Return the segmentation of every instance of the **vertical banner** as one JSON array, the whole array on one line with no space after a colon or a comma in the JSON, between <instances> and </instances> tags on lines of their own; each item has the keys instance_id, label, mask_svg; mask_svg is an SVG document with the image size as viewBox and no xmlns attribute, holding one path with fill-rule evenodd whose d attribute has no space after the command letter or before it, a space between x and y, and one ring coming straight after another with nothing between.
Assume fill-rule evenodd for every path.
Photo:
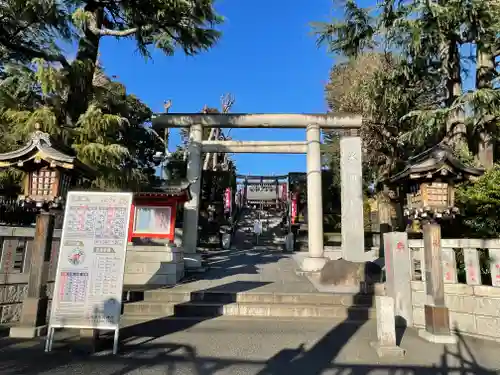
<instances>
[{"instance_id":1,"label":"vertical banner","mask_svg":"<svg viewBox=\"0 0 500 375\"><path fill-rule=\"evenodd\" d=\"M299 194L296 193L292 194L291 205L291 223L294 224L296 223L297 215L297 203L298 195Z\"/></svg>"},{"instance_id":2,"label":"vertical banner","mask_svg":"<svg viewBox=\"0 0 500 375\"><path fill-rule=\"evenodd\" d=\"M287 189L287 184L285 183L284 182L281 186L281 192L280 197L283 202L285 202L287 199L288 194Z\"/></svg>"},{"instance_id":3,"label":"vertical banner","mask_svg":"<svg viewBox=\"0 0 500 375\"><path fill-rule=\"evenodd\" d=\"M231 188L226 188L225 192L224 209L225 213L227 213L231 214L232 208L232 192Z\"/></svg>"}]
</instances>

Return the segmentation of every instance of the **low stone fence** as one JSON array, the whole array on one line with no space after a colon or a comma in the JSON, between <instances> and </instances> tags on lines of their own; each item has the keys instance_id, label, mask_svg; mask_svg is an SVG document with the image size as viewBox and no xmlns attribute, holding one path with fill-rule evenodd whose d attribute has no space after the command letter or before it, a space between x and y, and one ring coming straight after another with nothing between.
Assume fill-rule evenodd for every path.
<instances>
[{"instance_id":1,"label":"low stone fence","mask_svg":"<svg viewBox=\"0 0 500 375\"><path fill-rule=\"evenodd\" d=\"M22 304L27 291L33 242L35 231L35 227L16 227L0 226L0 324L16 322L20 319ZM175 285L184 275L184 260L182 248L164 245L162 246L139 246L129 245L127 249L124 278L125 290L139 288L148 285ZM48 273L47 294L50 301L52 298L60 244L61 230L55 229L53 235ZM49 300L47 316L50 316L50 302Z\"/></svg>"},{"instance_id":2,"label":"low stone fence","mask_svg":"<svg viewBox=\"0 0 500 375\"><path fill-rule=\"evenodd\" d=\"M22 303L26 294L30 268L31 247L33 242L35 228L26 227L8 227L0 226L0 247L1 251L0 262L0 323L9 323L19 321L21 311ZM51 256L49 266L47 292L50 300L52 297L60 242L61 230L55 230L53 234L53 241L51 247ZM50 313L50 302L48 308L48 313Z\"/></svg>"},{"instance_id":3,"label":"low stone fence","mask_svg":"<svg viewBox=\"0 0 500 375\"><path fill-rule=\"evenodd\" d=\"M449 310L451 329L456 328L466 334L496 341L500 341L500 239L441 239L445 303ZM425 326L424 306L426 302L425 285L426 276L423 255L423 240L409 240L411 268L411 280L413 315L413 325L419 327Z\"/></svg>"}]
</instances>

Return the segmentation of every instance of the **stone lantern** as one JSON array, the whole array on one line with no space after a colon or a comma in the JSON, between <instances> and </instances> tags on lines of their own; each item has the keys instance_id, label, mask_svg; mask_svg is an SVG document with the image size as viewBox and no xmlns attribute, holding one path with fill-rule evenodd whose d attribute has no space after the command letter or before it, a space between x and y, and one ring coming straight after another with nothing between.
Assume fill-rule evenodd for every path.
<instances>
[{"instance_id":1,"label":"stone lantern","mask_svg":"<svg viewBox=\"0 0 500 375\"><path fill-rule=\"evenodd\" d=\"M403 202L404 216L416 220L432 220L452 217L459 212L455 204L455 185L462 181L475 179L484 173L483 169L468 167L454 157L451 149L447 145L440 144L408 160L404 169L388 180L388 185L397 190Z\"/></svg>"},{"instance_id":2,"label":"stone lantern","mask_svg":"<svg viewBox=\"0 0 500 375\"><path fill-rule=\"evenodd\" d=\"M80 180L87 181L95 176L95 171L78 160L72 150L62 145L56 144L47 133L36 130L31 136L26 145L17 150L0 154L0 168L15 168L25 172L25 176L22 182L22 193L18 199L27 206L35 206L41 208L62 208L68 190Z\"/></svg>"},{"instance_id":3,"label":"stone lantern","mask_svg":"<svg viewBox=\"0 0 500 375\"><path fill-rule=\"evenodd\" d=\"M446 264L455 261L453 254L444 256L441 247L441 229L440 220L454 217L458 212L455 202L455 185L459 182L476 179L484 173L483 169L468 167L454 157L450 148L444 144L440 144L408 160L404 169L389 179L389 185L393 191L397 192L403 203L404 215L415 222L419 221L425 223L422 227L424 247L423 256L423 271L425 275L425 284L426 302L424 306L425 328L419 331L419 335L428 341L442 343L456 343L456 337L452 336L449 325L449 312L445 302L444 291L443 262ZM386 270L389 264L386 259ZM406 249L403 244L401 250Z\"/></svg>"},{"instance_id":4,"label":"stone lantern","mask_svg":"<svg viewBox=\"0 0 500 375\"><path fill-rule=\"evenodd\" d=\"M23 193L18 197L25 211L31 209L37 213L35 235L31 246L29 272L30 272L27 292L23 302L19 325L11 328L10 337L29 338L41 335L46 331L46 317L48 300L46 282L43 275L47 275L49 262L51 258L51 250L54 227L59 228L62 224L62 215L66 195L69 189L78 184L82 188L81 180L88 181L95 176L95 171L78 160L72 150L55 142L48 134L40 131L38 126L36 131L32 133L26 145L14 151L0 154L0 169L13 168L26 172L21 187Z\"/></svg>"}]
</instances>

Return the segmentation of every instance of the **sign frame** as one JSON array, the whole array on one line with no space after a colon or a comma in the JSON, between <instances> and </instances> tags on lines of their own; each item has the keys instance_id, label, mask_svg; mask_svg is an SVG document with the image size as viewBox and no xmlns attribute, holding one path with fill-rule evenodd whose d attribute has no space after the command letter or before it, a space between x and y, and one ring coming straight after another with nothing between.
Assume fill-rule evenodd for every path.
<instances>
[{"instance_id":1,"label":"sign frame","mask_svg":"<svg viewBox=\"0 0 500 375\"><path fill-rule=\"evenodd\" d=\"M117 354L118 348L122 299L123 291L123 283L125 270L126 254L128 242L128 233L130 226L131 216L131 212L133 204L133 193L129 192L102 192L70 191L67 196L67 204L65 210L57 265L54 286L54 294L51 303L51 313L49 318L48 331L46 339L45 352L51 352L54 336L55 328L91 329L96 330L110 330L114 332L113 354ZM87 324L74 324L54 323L53 320L54 309L57 296L57 292L61 286L61 274L64 272L62 258L68 254L62 250L66 240L73 240L71 237L67 238L67 223L69 216L69 204L71 201L71 196L79 196L92 197L100 196L112 198L121 198L127 200L126 209L124 220L124 228L123 245L114 245L120 247L123 254L120 264L117 264L116 269L118 276L115 292L113 297L118 300L113 302L120 304L119 312L114 323L86 325ZM90 272L88 282L92 283L94 276ZM88 303L88 288L85 293L85 303Z\"/></svg>"}]
</instances>

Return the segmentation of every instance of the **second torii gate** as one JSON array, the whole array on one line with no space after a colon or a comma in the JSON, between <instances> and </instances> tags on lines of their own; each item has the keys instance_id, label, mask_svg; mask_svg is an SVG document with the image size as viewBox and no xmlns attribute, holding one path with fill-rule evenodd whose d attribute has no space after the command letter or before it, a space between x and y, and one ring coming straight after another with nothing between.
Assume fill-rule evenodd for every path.
<instances>
[{"instance_id":1,"label":"second torii gate","mask_svg":"<svg viewBox=\"0 0 500 375\"><path fill-rule=\"evenodd\" d=\"M188 150L187 179L194 182L191 186L191 200L185 204L183 238L184 253L191 261L185 264L189 268L201 267L201 257L196 252L198 233L198 219L201 182L201 152L307 154L307 194L309 255L304 260L301 266L305 272L320 271L326 262L324 255L323 228L320 133L322 129L336 129L341 133L340 148L342 228L342 258L352 261L363 261L365 249L364 240L362 179L362 145L359 133L362 122L362 116L346 115L317 114L174 114L172 113L155 115L151 124L156 131L172 127L189 127L190 140ZM306 128L306 141L293 142L259 141L202 141L203 127L214 128Z\"/></svg>"}]
</instances>

